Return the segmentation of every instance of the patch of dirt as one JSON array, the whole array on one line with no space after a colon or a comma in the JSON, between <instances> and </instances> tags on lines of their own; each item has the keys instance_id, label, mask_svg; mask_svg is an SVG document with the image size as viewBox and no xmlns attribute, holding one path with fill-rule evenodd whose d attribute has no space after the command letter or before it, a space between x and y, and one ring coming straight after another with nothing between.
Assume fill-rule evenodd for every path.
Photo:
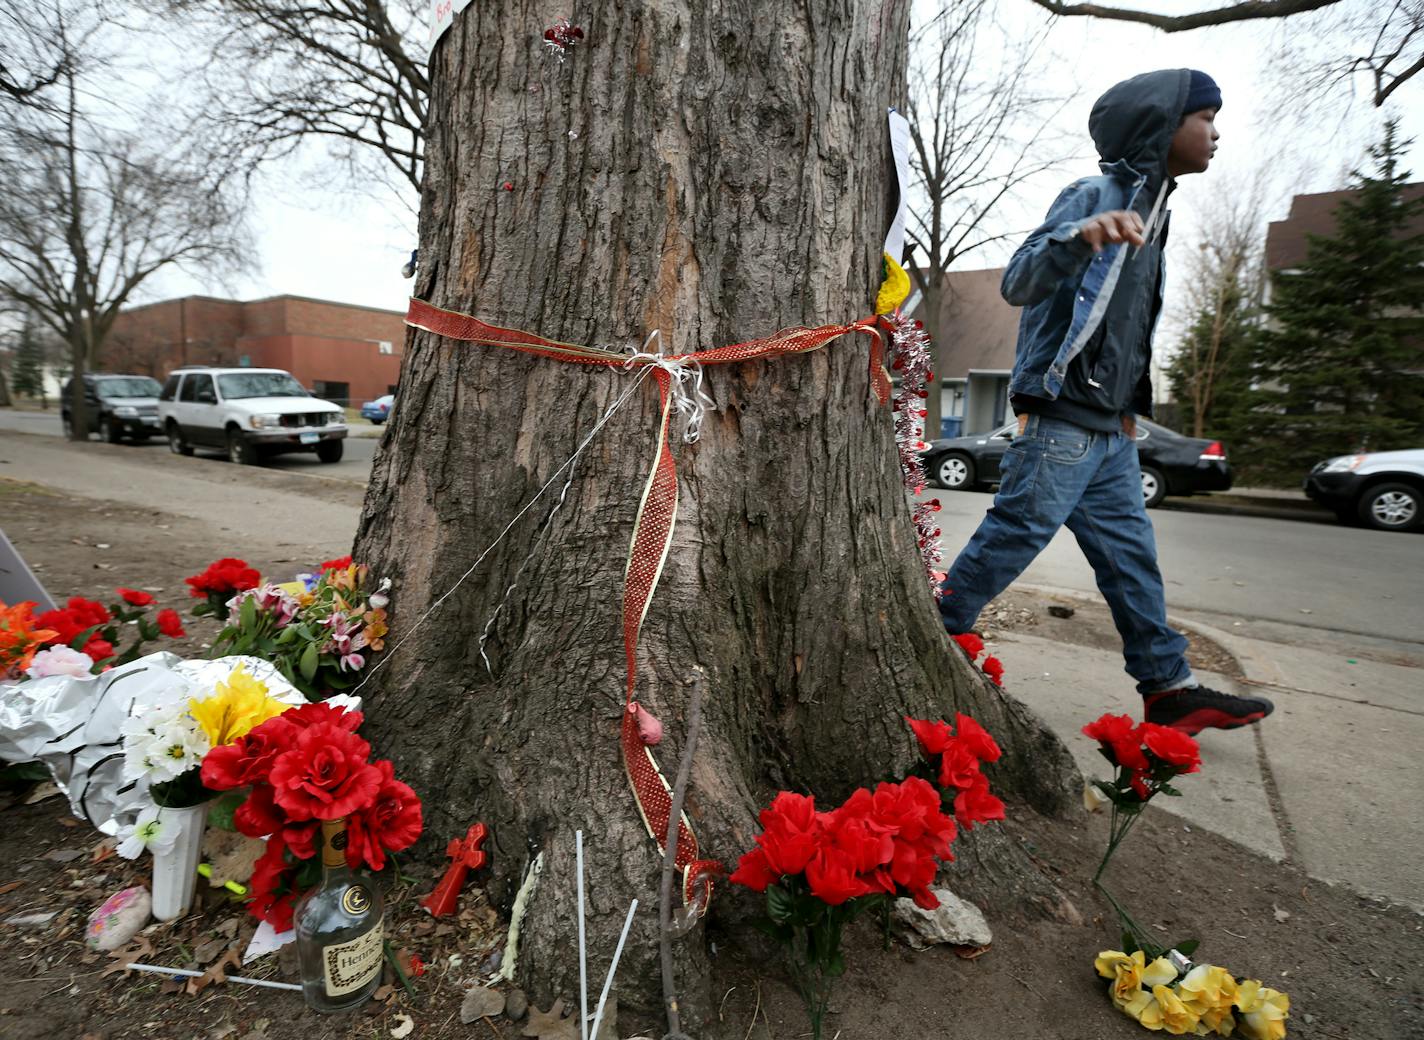
<instances>
[{"instance_id":1,"label":"patch of dirt","mask_svg":"<svg viewBox=\"0 0 1424 1040\"><path fill-rule=\"evenodd\" d=\"M346 1016L319 1016L305 1008L298 993L210 984L193 994L164 977L108 971L115 959L85 950L84 918L107 895L148 878L148 863L104 855L100 836L70 816L61 798L0 800L0 1040L226 1040L297 1040L404 1035L404 1015L413 1021L412 1040L518 1037L521 1026L499 1017L461 1025L458 1008L467 984L489 971L505 925L474 882L466 886L459 919L437 923L417 908L444 862L401 863L402 878L383 877L392 947L427 964L408 993L391 977L382 1000ZM1108 872L1113 889L1143 923L1165 938L1200 937L1200 957L1290 993L1292 1036L1385 1040L1424 1038L1424 917L1317 882L1164 813L1149 809ZM1105 817L1048 820L1012 806L1005 827L1060 885L1075 909L1052 921L1024 914L991 920L996 939L987 954L970 962L942 949L916 954L898 944L885 951L872 924L861 920L845 938L849 968L834 996L826 1040L975 1040L1020 1037L1036 1040L1127 1040L1147 1034L1112 1008L1091 966L1097 951L1120 945L1109 907L1088 883L1106 838ZM236 547L214 544L211 529L163 513L75 499L0 480L0 511L6 531L60 600L74 593L106 599L116 585L157 589L161 605L187 610L185 577ZM715 912L707 936L716 946L713 984L720 1015L698 1040L780 1040L807 1035L807 1021L776 954L752 933L724 928ZM207 892L192 914L177 922L149 926L145 962L207 969L253 927L241 906ZM1080 642L1089 631L1116 635L1091 608L1075 602L1073 618L1051 618L1043 601L1009 594L986 611L987 623ZM349 547L313 530L311 560L238 551L265 573L287 575ZM296 981L291 957L269 957L231 974ZM170 647L195 657L217 629L214 621L185 618L191 637ZM663 1024L624 1012L620 1036L662 1036ZM2 923L17 915L54 912L56 916L34 927ZM755 897L722 887L719 907ZM1224 672L1220 659L1192 657L1197 667Z\"/></svg>"},{"instance_id":2,"label":"patch of dirt","mask_svg":"<svg viewBox=\"0 0 1424 1040\"><path fill-rule=\"evenodd\" d=\"M986 606L980 616L977 627L986 640L991 640L996 632L1022 631L1058 642L1121 653L1122 645L1106 603L1084 601L1076 598L1024 592L1011 588ZM1244 670L1234 656L1219 644L1189 627L1183 627L1188 643L1187 657L1192 669L1226 675L1235 679L1245 678ZM1070 612L1068 617L1054 616L1053 608L1060 612Z\"/></svg>"}]
</instances>

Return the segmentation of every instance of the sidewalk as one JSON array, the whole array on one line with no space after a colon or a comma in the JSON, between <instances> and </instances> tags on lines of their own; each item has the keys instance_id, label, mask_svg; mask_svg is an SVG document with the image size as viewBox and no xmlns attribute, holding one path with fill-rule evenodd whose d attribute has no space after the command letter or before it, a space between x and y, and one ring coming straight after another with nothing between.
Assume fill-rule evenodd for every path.
<instances>
[{"instance_id":1,"label":"sidewalk","mask_svg":"<svg viewBox=\"0 0 1424 1040\"><path fill-rule=\"evenodd\" d=\"M1244 684L1220 674L1198 673L1203 683L1230 691L1263 693L1275 702L1277 711L1260 725L1243 730L1202 733L1203 772L1182 779L1180 799L1163 798L1153 804L1181 817L1185 826L1211 830L1277 860L1291 861L1319 880L1345 884L1362 893L1424 911L1424 863L1416 853L1424 844L1424 771L1418 767L1418 748L1424 745L1424 671L1362 657L1349 659L1323 650L1246 638L1174 617L1174 623L1212 639L1237 658L1245 672ZM1140 707L1119 653L1007 631L999 633L991 647L1004 663L1006 687L1036 710L1066 742L1086 775L1106 777L1108 765L1080 728L1107 710L1138 714ZM1050 590L1016 590L1045 599ZM1078 597L1052 590L1053 599Z\"/></svg>"}]
</instances>

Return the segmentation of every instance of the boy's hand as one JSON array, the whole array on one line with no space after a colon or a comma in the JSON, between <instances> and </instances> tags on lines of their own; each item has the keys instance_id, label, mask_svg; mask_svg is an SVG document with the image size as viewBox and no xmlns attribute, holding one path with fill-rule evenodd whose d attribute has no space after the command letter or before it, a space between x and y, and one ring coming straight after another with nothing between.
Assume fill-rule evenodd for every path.
<instances>
[{"instance_id":1,"label":"boy's hand","mask_svg":"<svg viewBox=\"0 0 1424 1040\"><path fill-rule=\"evenodd\" d=\"M1126 242L1139 247L1145 244L1143 233L1145 226L1141 217L1134 211L1106 211L1079 226L1079 237L1090 245L1095 253L1100 252L1105 244Z\"/></svg>"}]
</instances>

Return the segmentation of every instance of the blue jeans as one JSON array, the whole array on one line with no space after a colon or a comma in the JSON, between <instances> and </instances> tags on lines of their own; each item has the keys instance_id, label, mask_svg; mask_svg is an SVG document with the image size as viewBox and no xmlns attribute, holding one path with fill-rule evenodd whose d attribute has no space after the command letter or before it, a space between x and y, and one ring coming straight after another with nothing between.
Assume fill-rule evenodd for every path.
<instances>
[{"instance_id":1,"label":"blue jeans","mask_svg":"<svg viewBox=\"0 0 1424 1040\"><path fill-rule=\"evenodd\" d=\"M948 573L939 607L948 632L970 632L983 606L1010 585L1036 557L1062 525L1068 526L1095 572L1098 587L1107 602L1122 640L1126 668L1143 695L1195 684L1185 656L1187 640L1167 624L1163 585L1157 563L1153 528L1145 510L1136 445L1125 434L1090 431L1066 421L1033 415L1002 457L1000 490L981 524Z\"/></svg>"}]
</instances>

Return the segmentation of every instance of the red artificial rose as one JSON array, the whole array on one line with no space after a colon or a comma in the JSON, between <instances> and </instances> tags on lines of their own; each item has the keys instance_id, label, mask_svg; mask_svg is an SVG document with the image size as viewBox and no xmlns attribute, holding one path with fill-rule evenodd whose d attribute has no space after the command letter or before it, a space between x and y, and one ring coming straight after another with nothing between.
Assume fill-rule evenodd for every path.
<instances>
[{"instance_id":1,"label":"red artificial rose","mask_svg":"<svg viewBox=\"0 0 1424 1040\"><path fill-rule=\"evenodd\" d=\"M349 555L344 556L322 562L320 566L323 572L333 570L343 570L351 565L353 558Z\"/></svg>"},{"instance_id":2,"label":"red artificial rose","mask_svg":"<svg viewBox=\"0 0 1424 1040\"><path fill-rule=\"evenodd\" d=\"M284 825L281 830L282 839L294 856L301 860L311 859L317 852L316 840L320 827L320 821L312 820L304 823Z\"/></svg>"},{"instance_id":3,"label":"red artificial rose","mask_svg":"<svg viewBox=\"0 0 1424 1040\"><path fill-rule=\"evenodd\" d=\"M221 791L253 784L266 784L274 760L293 743L299 731L286 720L294 713L290 711L259 724L243 736L228 744L213 748L204 756L201 768L201 776L204 786L212 790Z\"/></svg>"},{"instance_id":4,"label":"red artificial rose","mask_svg":"<svg viewBox=\"0 0 1424 1040\"><path fill-rule=\"evenodd\" d=\"M238 558L223 558L209 565L202 573L184 579L190 586L190 595L195 598L205 598L208 594L225 595L257 587L260 583L260 573Z\"/></svg>"},{"instance_id":5,"label":"red artificial rose","mask_svg":"<svg viewBox=\"0 0 1424 1040\"><path fill-rule=\"evenodd\" d=\"M1130 782L1130 788L1141 802L1146 802L1153 796L1153 792L1148 786L1146 782L1149 775L1148 771L1144 769L1136 769L1132 771Z\"/></svg>"},{"instance_id":6,"label":"red artificial rose","mask_svg":"<svg viewBox=\"0 0 1424 1040\"><path fill-rule=\"evenodd\" d=\"M1111 761L1116 765L1134 769L1146 768L1147 760L1142 750L1135 720L1128 716L1106 713L1098 719L1083 727L1082 732L1102 745Z\"/></svg>"},{"instance_id":7,"label":"red artificial rose","mask_svg":"<svg viewBox=\"0 0 1424 1040\"><path fill-rule=\"evenodd\" d=\"M155 618L156 625L161 633L172 638L180 638L186 635L179 614L170 607L159 611Z\"/></svg>"},{"instance_id":8,"label":"red artificial rose","mask_svg":"<svg viewBox=\"0 0 1424 1040\"><path fill-rule=\"evenodd\" d=\"M892 829L873 816L874 803L870 792L861 787L843 805L829 814L826 823L826 832L832 848L847 859L853 872L866 875L891 859L894 848Z\"/></svg>"},{"instance_id":9,"label":"red artificial rose","mask_svg":"<svg viewBox=\"0 0 1424 1040\"><path fill-rule=\"evenodd\" d=\"M116 590L118 595L126 602L133 606L142 607L152 605L155 601L154 597L146 592L121 587Z\"/></svg>"},{"instance_id":10,"label":"red artificial rose","mask_svg":"<svg viewBox=\"0 0 1424 1040\"><path fill-rule=\"evenodd\" d=\"M81 649L81 653L88 655L97 665L102 663L115 655L115 648L111 643L104 639L96 632L89 638Z\"/></svg>"},{"instance_id":11,"label":"red artificial rose","mask_svg":"<svg viewBox=\"0 0 1424 1040\"><path fill-rule=\"evenodd\" d=\"M988 675L995 684L1002 687L1002 677L1004 673L1004 667L997 657L989 656L985 658L982 667L984 673Z\"/></svg>"},{"instance_id":12,"label":"red artificial rose","mask_svg":"<svg viewBox=\"0 0 1424 1040\"><path fill-rule=\"evenodd\" d=\"M328 722L310 726L300 732L291 746L276 758L269 775L276 804L285 810L293 822L313 819L332 820L348 816L369 807L381 784L381 772L368 762L369 743L349 731Z\"/></svg>"},{"instance_id":13,"label":"red artificial rose","mask_svg":"<svg viewBox=\"0 0 1424 1040\"><path fill-rule=\"evenodd\" d=\"M1194 773L1200 770L1200 752L1198 742L1190 736L1173 728L1145 722L1140 725L1138 732L1148 751L1162 761L1177 767L1182 773Z\"/></svg>"},{"instance_id":14,"label":"red artificial rose","mask_svg":"<svg viewBox=\"0 0 1424 1040\"><path fill-rule=\"evenodd\" d=\"M813 895L829 906L838 906L852 898L867 894L871 891L870 886L856 874L848 858L833 850L821 848L805 867L807 881Z\"/></svg>"},{"instance_id":15,"label":"red artificial rose","mask_svg":"<svg viewBox=\"0 0 1424 1040\"><path fill-rule=\"evenodd\" d=\"M980 761L995 762L1001 757L1001 750L990 734L975 719L960 713L956 715L955 728L958 740L966 746Z\"/></svg>"},{"instance_id":16,"label":"red artificial rose","mask_svg":"<svg viewBox=\"0 0 1424 1040\"><path fill-rule=\"evenodd\" d=\"M951 636L952 640L960 646L969 656L972 663L984 649L983 639L972 633L965 633Z\"/></svg>"},{"instance_id":17,"label":"red artificial rose","mask_svg":"<svg viewBox=\"0 0 1424 1040\"><path fill-rule=\"evenodd\" d=\"M731 883L738 884L757 892L762 892L779 879L779 875L773 872L768 863L764 850L759 846L740 856L737 869L730 876Z\"/></svg>"},{"instance_id":18,"label":"red artificial rose","mask_svg":"<svg viewBox=\"0 0 1424 1040\"><path fill-rule=\"evenodd\" d=\"M360 727L364 718L362 712L348 710L323 702L308 702L279 716L285 722L298 729L304 729L316 725L328 724L353 733Z\"/></svg>"},{"instance_id":19,"label":"red artificial rose","mask_svg":"<svg viewBox=\"0 0 1424 1040\"><path fill-rule=\"evenodd\" d=\"M954 802L954 813L959 825L968 830L972 830L974 824L1005 819L1004 802L990 792L988 778L981 775L973 786L960 791Z\"/></svg>"},{"instance_id":20,"label":"red artificial rose","mask_svg":"<svg viewBox=\"0 0 1424 1040\"><path fill-rule=\"evenodd\" d=\"M942 753L952 740L952 735L949 725L945 722L913 719L907 716L906 721L912 730L925 756L932 757Z\"/></svg>"},{"instance_id":21,"label":"red artificial rose","mask_svg":"<svg viewBox=\"0 0 1424 1040\"><path fill-rule=\"evenodd\" d=\"M112 618L102 604L76 596L71 598L65 607L43 612L34 622L34 628L51 630L56 634L46 641L44 645L71 645L74 640L86 631L105 624Z\"/></svg>"},{"instance_id":22,"label":"red artificial rose","mask_svg":"<svg viewBox=\"0 0 1424 1040\"><path fill-rule=\"evenodd\" d=\"M66 607L85 628L103 624L111 620L111 616L107 609L97 601L89 600L76 596L69 599Z\"/></svg>"},{"instance_id":23,"label":"red artificial rose","mask_svg":"<svg viewBox=\"0 0 1424 1040\"><path fill-rule=\"evenodd\" d=\"M980 775L980 761L965 743L955 740L945 751L941 758L939 777L939 783L942 788L951 788L962 789L972 785Z\"/></svg>"},{"instance_id":24,"label":"red artificial rose","mask_svg":"<svg viewBox=\"0 0 1424 1040\"><path fill-rule=\"evenodd\" d=\"M379 871L385 867L385 853L402 851L414 844L422 830L422 808L420 800L408 785L395 779L392 763L382 759L374 764L380 775L380 786L372 804L364 811L353 815L348 822L348 863L355 869L363 860L371 869Z\"/></svg>"},{"instance_id":25,"label":"red artificial rose","mask_svg":"<svg viewBox=\"0 0 1424 1040\"><path fill-rule=\"evenodd\" d=\"M267 849L255 863L249 883L251 898L249 906L250 912L261 920L268 921L277 932L289 930L293 923L293 903L295 893L291 891L294 875L285 857L285 846L276 834L267 840Z\"/></svg>"},{"instance_id":26,"label":"red artificial rose","mask_svg":"<svg viewBox=\"0 0 1424 1040\"><path fill-rule=\"evenodd\" d=\"M769 868L779 875L800 873L815 853L822 841L822 827L814 806L814 798L789 792L780 792L769 807L759 815L764 831L755 839L765 852Z\"/></svg>"},{"instance_id":27,"label":"red artificial rose","mask_svg":"<svg viewBox=\"0 0 1424 1040\"><path fill-rule=\"evenodd\" d=\"M235 830L249 837L260 838L277 833L286 821L286 816L273 800L273 790L268 784L255 784L247 797L234 811L233 820Z\"/></svg>"}]
</instances>

